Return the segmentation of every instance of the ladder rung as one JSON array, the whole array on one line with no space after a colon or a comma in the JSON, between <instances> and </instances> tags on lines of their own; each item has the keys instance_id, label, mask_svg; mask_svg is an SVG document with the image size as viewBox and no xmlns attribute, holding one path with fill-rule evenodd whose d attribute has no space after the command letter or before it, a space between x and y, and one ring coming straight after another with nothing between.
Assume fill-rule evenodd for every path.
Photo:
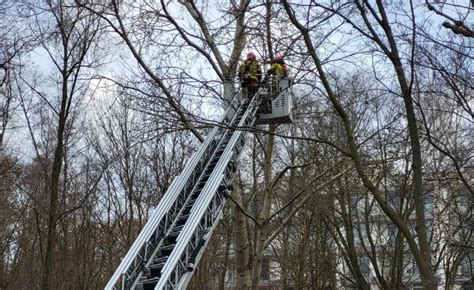
<instances>
[{"instance_id":1,"label":"ladder rung","mask_svg":"<svg viewBox=\"0 0 474 290\"><path fill-rule=\"evenodd\" d=\"M188 219L190 215L191 214L183 214L178 218L177 223L180 224L185 224L185 223Z\"/></svg>"},{"instance_id":2,"label":"ladder rung","mask_svg":"<svg viewBox=\"0 0 474 290\"><path fill-rule=\"evenodd\" d=\"M174 226L172 232L168 235L171 236L178 236L184 226L185 225L181 225L177 226Z\"/></svg>"},{"instance_id":3,"label":"ladder rung","mask_svg":"<svg viewBox=\"0 0 474 290\"><path fill-rule=\"evenodd\" d=\"M159 280L159 278L157 277L152 277L154 278L143 279L145 280L141 281L142 287L143 290L153 290L158 282Z\"/></svg>"},{"instance_id":4,"label":"ladder rung","mask_svg":"<svg viewBox=\"0 0 474 290\"><path fill-rule=\"evenodd\" d=\"M149 278L141 279L140 281L140 285L141 284L156 283L155 284L159 281L159 277L151 277Z\"/></svg>"},{"instance_id":5,"label":"ladder rung","mask_svg":"<svg viewBox=\"0 0 474 290\"><path fill-rule=\"evenodd\" d=\"M195 200L196 202L197 197L193 197L195 198L191 198L188 202L184 208L184 210L186 210L190 209L194 206Z\"/></svg>"},{"instance_id":6,"label":"ladder rung","mask_svg":"<svg viewBox=\"0 0 474 290\"><path fill-rule=\"evenodd\" d=\"M155 258L153 261L152 265L149 267L153 267L154 264L158 264L164 262L166 262L168 258L168 256L162 256ZM175 244L174 244L170 244L170 246L172 245L174 248Z\"/></svg>"},{"instance_id":7,"label":"ladder rung","mask_svg":"<svg viewBox=\"0 0 474 290\"><path fill-rule=\"evenodd\" d=\"M195 198L191 198L188 203L189 203L186 207L185 209L189 207L188 206L192 208L192 206L193 208L195 201L196 203L197 197Z\"/></svg>"},{"instance_id":8,"label":"ladder rung","mask_svg":"<svg viewBox=\"0 0 474 290\"><path fill-rule=\"evenodd\" d=\"M189 214L194 204L195 203L193 203L188 205L183 209L183 213Z\"/></svg>"},{"instance_id":9,"label":"ladder rung","mask_svg":"<svg viewBox=\"0 0 474 290\"><path fill-rule=\"evenodd\" d=\"M162 253L170 250L171 252L174 248L176 244L175 243L172 243L168 244L159 248L159 249L162 254L160 255L163 256L168 256ZM158 259L160 258L155 258Z\"/></svg>"},{"instance_id":10,"label":"ladder rung","mask_svg":"<svg viewBox=\"0 0 474 290\"><path fill-rule=\"evenodd\" d=\"M178 221L183 220L187 220L189 218L190 214L181 214L178 219Z\"/></svg>"},{"instance_id":11,"label":"ladder rung","mask_svg":"<svg viewBox=\"0 0 474 290\"><path fill-rule=\"evenodd\" d=\"M169 256L168 255L163 257L163 258L167 258L159 261L160 262L154 262L148 267L150 271L150 275L153 276L159 276L160 274L156 272L162 271L161 270L164 266L167 261Z\"/></svg>"},{"instance_id":12,"label":"ladder rung","mask_svg":"<svg viewBox=\"0 0 474 290\"><path fill-rule=\"evenodd\" d=\"M160 277L161 275L161 271L163 268L167 260L165 260L159 263L155 263L151 265L150 264L149 270L150 268L150 275L153 277ZM165 257L168 258L168 256Z\"/></svg>"}]
</instances>

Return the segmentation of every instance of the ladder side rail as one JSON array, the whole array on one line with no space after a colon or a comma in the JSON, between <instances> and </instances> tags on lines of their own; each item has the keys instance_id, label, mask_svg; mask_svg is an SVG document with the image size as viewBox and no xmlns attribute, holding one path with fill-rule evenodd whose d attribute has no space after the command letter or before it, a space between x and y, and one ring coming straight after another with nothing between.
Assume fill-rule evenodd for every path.
<instances>
[{"instance_id":1,"label":"ladder side rail","mask_svg":"<svg viewBox=\"0 0 474 290\"><path fill-rule=\"evenodd\" d=\"M236 168L238 154L244 143L242 131L235 131L231 139L225 149L215 168L197 200L195 205L191 211L191 215L177 239L177 243L174 249L163 268L161 277L155 289L173 289L188 270L187 271L188 262L191 256L191 249L196 248L196 242L205 235L212 224L208 224L209 217L206 213L208 206L224 178L226 169L229 165ZM238 126L250 126L255 118L257 98L254 97L248 107ZM201 224L203 217L205 221L203 225ZM237 146L239 150L235 150Z\"/></svg>"},{"instance_id":2,"label":"ladder side rail","mask_svg":"<svg viewBox=\"0 0 474 290\"><path fill-rule=\"evenodd\" d=\"M188 285L191 280L195 270L198 264L201 259L205 249L206 249L208 244L211 239L213 231L217 227L218 223L223 217L223 210L225 206L227 200L228 199L224 198L221 204L221 208L219 212L207 234L206 234L199 240L203 242L202 247L198 248L198 253L192 255L195 255L192 265L188 265L187 270L188 270L178 282L178 283L175 289L186 289ZM169 282L168 287L172 286Z\"/></svg>"},{"instance_id":3,"label":"ladder side rail","mask_svg":"<svg viewBox=\"0 0 474 290\"><path fill-rule=\"evenodd\" d=\"M174 179L150 218L142 230L121 262L106 286L106 290L125 289L131 285L138 276L144 263L150 258L154 251L151 247L156 246L158 241L163 238L163 234L172 225L180 210L180 205L182 206L186 200L188 195L192 192L195 184L190 184L190 180L196 184L199 178L194 178L190 179L190 177L199 177L200 173L196 173L196 169L204 170L205 166L212 156L212 152L216 147L217 143L216 139L220 141L225 135L225 130L216 126L208 136L197 152L193 154L186 164L181 174ZM235 106L239 101L239 96L235 94L232 102L221 119L222 123L230 122L237 116ZM187 188L190 192L185 192ZM149 242L152 238L154 242Z\"/></svg>"},{"instance_id":4,"label":"ladder side rail","mask_svg":"<svg viewBox=\"0 0 474 290\"><path fill-rule=\"evenodd\" d=\"M117 282L125 282L130 277L121 277L124 275L129 275L136 272L135 269L142 263L147 259L142 254L151 254L147 248L149 240L153 234L160 235L168 229L171 223L170 218L177 209L178 199L186 187L186 180L189 180L200 160L207 155L206 152L217 130L213 130L209 136L201 146L198 152L193 155L188 161L182 174L175 178L150 218L134 242L107 285L104 289L126 289L123 285L117 288Z\"/></svg>"},{"instance_id":5,"label":"ladder side rail","mask_svg":"<svg viewBox=\"0 0 474 290\"><path fill-rule=\"evenodd\" d=\"M188 270L178 282L178 286L174 285L176 289L185 289L190 282L196 268L200 261L216 227L221 219L223 218L223 212L225 205L227 202L227 192L220 191L217 189L208 205L204 216L201 220L201 225L208 223L208 230L204 229L204 236L198 241L203 244L195 249L191 248L191 244L189 242L187 247L193 250L191 260L185 262ZM235 153L232 157L225 170L222 183L230 185L234 177L242 150L245 144L246 136L248 132L244 131L239 133L240 135L235 148ZM237 164L233 163L232 160L236 160Z\"/></svg>"},{"instance_id":6,"label":"ladder side rail","mask_svg":"<svg viewBox=\"0 0 474 290\"><path fill-rule=\"evenodd\" d=\"M208 230L204 229L205 233L203 237L199 241L203 245L196 249L190 248L191 244L189 242L187 247L197 251L192 253L191 261L186 261L187 269L188 270L178 282L176 289L185 289L191 280L195 270L201 259L214 231L223 215L224 208L228 198L227 199L228 192L226 192L227 185L231 185L236 173L240 158L247 138L248 131L239 130L237 133L238 135L236 143L234 147L234 153L227 165L223 174L223 179L220 184L225 184L222 190L217 189L214 193L209 203L208 203L205 215L201 220L201 225L208 223ZM256 109L254 112L250 112L246 122L241 125L243 126L252 126L256 118Z\"/></svg>"},{"instance_id":7,"label":"ladder side rail","mask_svg":"<svg viewBox=\"0 0 474 290\"><path fill-rule=\"evenodd\" d=\"M235 119L239 117L240 107L233 107L234 111L233 116L229 117L229 113L225 115L227 119L223 121L229 121L229 125L218 127L219 132L220 130L219 136L222 135L222 137L216 142L214 147L216 150L212 152L212 157L208 158L206 164L204 164L197 178L197 182L193 183L194 184L193 188L190 192L190 194L186 195L180 207L177 208L175 218L173 218L174 222L164 231L162 236L168 236L173 230L173 228L178 220L177 216L178 217L183 209L183 206L187 203L191 196L195 191L202 178L208 167L214 158L214 154L218 152L217 148L221 148L221 146L226 139L229 134L229 130L233 135L233 129L228 126L234 123ZM156 251L151 255L153 255L146 264L146 268L150 264L155 257ZM139 279L136 279L134 284L130 288L134 288ZM139 276L136 277L139 278Z\"/></svg>"}]
</instances>

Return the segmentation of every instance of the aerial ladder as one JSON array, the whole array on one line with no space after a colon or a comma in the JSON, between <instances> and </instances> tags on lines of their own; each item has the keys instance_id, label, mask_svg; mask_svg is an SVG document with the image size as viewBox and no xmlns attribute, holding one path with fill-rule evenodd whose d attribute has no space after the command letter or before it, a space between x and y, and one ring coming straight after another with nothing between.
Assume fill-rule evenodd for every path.
<instances>
[{"instance_id":1,"label":"aerial ladder","mask_svg":"<svg viewBox=\"0 0 474 290\"><path fill-rule=\"evenodd\" d=\"M241 95L233 90L232 84L225 85L224 93L227 100L231 100L230 104L217 126L213 128L200 147L187 162L181 174L175 178L106 286L106 290L141 289L185 289L189 282L220 218L228 197L232 190L232 180L239 163L239 157L244 147L248 130L239 130L239 128L251 128L254 124L291 123L291 103L292 97L289 79L281 79L277 88L278 93L270 92L270 86L262 86L251 100L241 102Z\"/></svg>"}]
</instances>

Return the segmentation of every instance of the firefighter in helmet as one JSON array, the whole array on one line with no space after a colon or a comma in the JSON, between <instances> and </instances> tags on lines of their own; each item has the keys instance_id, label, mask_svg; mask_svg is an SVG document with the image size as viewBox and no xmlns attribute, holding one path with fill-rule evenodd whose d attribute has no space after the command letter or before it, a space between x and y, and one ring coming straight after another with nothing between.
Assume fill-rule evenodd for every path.
<instances>
[{"instance_id":1,"label":"firefighter in helmet","mask_svg":"<svg viewBox=\"0 0 474 290\"><path fill-rule=\"evenodd\" d=\"M247 58L240 66L238 75L241 85L243 97L246 98L251 99L256 92L257 92L258 86L261 81L262 77L262 73L260 64L256 58L256 55L252 52L247 53Z\"/></svg>"},{"instance_id":2,"label":"firefighter in helmet","mask_svg":"<svg viewBox=\"0 0 474 290\"><path fill-rule=\"evenodd\" d=\"M270 69L267 72L267 77L272 77L271 87L272 89L272 93L278 93L278 85L280 80L284 78L288 77L288 68L284 61L284 57L280 54L276 54L274 58L272 60Z\"/></svg>"}]
</instances>

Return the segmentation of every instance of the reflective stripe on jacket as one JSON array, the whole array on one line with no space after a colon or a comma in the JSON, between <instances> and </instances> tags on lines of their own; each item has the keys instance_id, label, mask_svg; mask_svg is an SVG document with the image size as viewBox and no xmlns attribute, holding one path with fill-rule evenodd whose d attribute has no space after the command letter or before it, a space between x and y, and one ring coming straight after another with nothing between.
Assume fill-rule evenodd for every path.
<instances>
[{"instance_id":1,"label":"reflective stripe on jacket","mask_svg":"<svg viewBox=\"0 0 474 290\"><path fill-rule=\"evenodd\" d=\"M240 64L238 76L241 81L244 79L255 79L259 81L260 81L262 77L262 73L260 65L258 61L245 60L241 65Z\"/></svg>"}]
</instances>

